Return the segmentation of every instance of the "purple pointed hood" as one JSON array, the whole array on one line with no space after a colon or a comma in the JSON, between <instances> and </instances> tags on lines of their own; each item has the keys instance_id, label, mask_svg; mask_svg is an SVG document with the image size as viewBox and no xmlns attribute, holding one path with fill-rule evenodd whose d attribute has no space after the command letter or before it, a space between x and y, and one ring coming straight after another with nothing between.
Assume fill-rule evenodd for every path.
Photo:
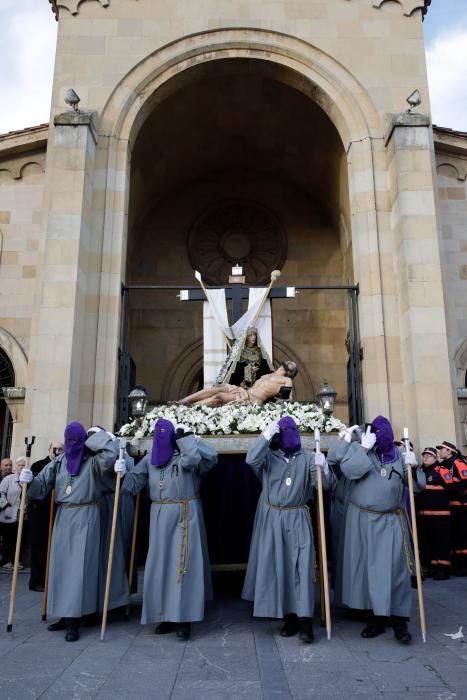
<instances>
[{"instance_id":1,"label":"purple pointed hood","mask_svg":"<svg viewBox=\"0 0 467 700\"><path fill-rule=\"evenodd\" d=\"M280 429L279 438L280 448L287 454L295 453L301 449L301 441L300 434L294 419L290 416L286 416L277 421Z\"/></svg>"},{"instance_id":2,"label":"purple pointed hood","mask_svg":"<svg viewBox=\"0 0 467 700\"><path fill-rule=\"evenodd\" d=\"M85 449L85 442L88 436L84 426L78 422L72 422L66 426L64 433L64 450L66 457L66 467L70 476L75 476L79 473Z\"/></svg>"},{"instance_id":3,"label":"purple pointed hood","mask_svg":"<svg viewBox=\"0 0 467 700\"><path fill-rule=\"evenodd\" d=\"M171 458L174 452L176 446L175 431L173 423L169 420L160 417L156 422L154 428L153 446L151 456L151 464L156 467L160 467L166 464Z\"/></svg>"},{"instance_id":4,"label":"purple pointed hood","mask_svg":"<svg viewBox=\"0 0 467 700\"><path fill-rule=\"evenodd\" d=\"M377 416L371 424L372 432L374 432L376 436L376 450L383 462L388 463L394 461L396 457L396 447L394 443L394 435L392 427L388 419L382 416Z\"/></svg>"}]
</instances>

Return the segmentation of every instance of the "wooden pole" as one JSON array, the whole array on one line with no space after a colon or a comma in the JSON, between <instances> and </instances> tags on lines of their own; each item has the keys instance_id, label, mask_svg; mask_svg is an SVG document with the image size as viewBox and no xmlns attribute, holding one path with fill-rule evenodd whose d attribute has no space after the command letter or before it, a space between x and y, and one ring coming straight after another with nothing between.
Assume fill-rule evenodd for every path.
<instances>
[{"instance_id":1,"label":"wooden pole","mask_svg":"<svg viewBox=\"0 0 467 700\"><path fill-rule=\"evenodd\" d=\"M321 547L321 564L322 568L320 572L323 578L323 582L325 606L325 616L327 635L327 639L331 640L331 626L330 603L327 558L327 552L324 519L324 509L323 492L321 467L317 464L317 482L318 502L319 532ZM315 453L320 453L320 434L319 429L315 429Z\"/></svg>"},{"instance_id":2,"label":"wooden pole","mask_svg":"<svg viewBox=\"0 0 467 700\"><path fill-rule=\"evenodd\" d=\"M271 274L270 282L264 295L259 308L252 322L251 321L251 326L254 327L261 313L265 303L268 298L271 289L275 281L280 277L281 273L279 270L274 270Z\"/></svg>"},{"instance_id":3,"label":"wooden pole","mask_svg":"<svg viewBox=\"0 0 467 700\"><path fill-rule=\"evenodd\" d=\"M18 528L17 533L15 555L11 588L7 626L7 632L12 632L13 620L14 606L16 594L17 582L22 535L24 520L26 502L27 484L25 481L22 486L18 522ZM32 436L30 443L27 437L25 438L26 450L26 467L29 468L29 459L31 455L31 450L35 440L35 436Z\"/></svg>"},{"instance_id":4,"label":"wooden pole","mask_svg":"<svg viewBox=\"0 0 467 700\"><path fill-rule=\"evenodd\" d=\"M53 528L54 521L55 489L51 490L51 499L49 517L48 542L47 549L46 568L45 575L44 590L42 614L42 621L46 621L47 617L47 602L49 578L50 559L51 549L51 543Z\"/></svg>"},{"instance_id":5,"label":"wooden pole","mask_svg":"<svg viewBox=\"0 0 467 700\"><path fill-rule=\"evenodd\" d=\"M419 608L421 629L423 642L426 643L426 624L422 582L417 527L415 505L413 478L411 465L407 465L407 469L409 492L411 511L412 527L414 551ZM404 438L406 454L410 451L410 445L408 429L404 427Z\"/></svg>"},{"instance_id":6,"label":"wooden pole","mask_svg":"<svg viewBox=\"0 0 467 700\"><path fill-rule=\"evenodd\" d=\"M110 540L105 590L104 597L104 602L102 618L101 637L101 641L103 641L105 637L107 621L108 608L110 589L114 548L117 522L121 480L121 472L117 472L116 483L114 498L114 502ZM124 460L126 442L125 438L120 438L119 458Z\"/></svg>"},{"instance_id":7,"label":"wooden pole","mask_svg":"<svg viewBox=\"0 0 467 700\"><path fill-rule=\"evenodd\" d=\"M141 496L141 492L139 491L136 496L134 518L133 525L132 538L130 559L128 575L128 579L130 594L131 592L132 582L133 578L135 563L136 545L139 513ZM126 613L126 618L129 619L129 606L127 606Z\"/></svg>"},{"instance_id":8,"label":"wooden pole","mask_svg":"<svg viewBox=\"0 0 467 700\"><path fill-rule=\"evenodd\" d=\"M324 586L324 581L323 576L321 571L322 565L321 535L320 521L319 514L318 501L316 501L316 524L317 546L317 550L319 566L319 577L320 599L320 613L321 627L325 627L326 625L325 609Z\"/></svg>"}]
</instances>

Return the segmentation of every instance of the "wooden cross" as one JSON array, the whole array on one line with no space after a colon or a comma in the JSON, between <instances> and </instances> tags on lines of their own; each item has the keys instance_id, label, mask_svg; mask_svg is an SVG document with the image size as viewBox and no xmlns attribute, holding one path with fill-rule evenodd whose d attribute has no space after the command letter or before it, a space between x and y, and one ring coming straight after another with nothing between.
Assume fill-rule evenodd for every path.
<instances>
[{"instance_id":1,"label":"wooden cross","mask_svg":"<svg viewBox=\"0 0 467 700\"><path fill-rule=\"evenodd\" d=\"M250 287L241 283L236 283L225 287L225 298L232 301L232 326L240 319L243 314L243 300L248 300ZM295 287L273 287L269 292L268 299L277 298L286 298L295 297ZM201 290L183 290L184 294L179 297L184 301L206 301L205 293Z\"/></svg>"}]
</instances>

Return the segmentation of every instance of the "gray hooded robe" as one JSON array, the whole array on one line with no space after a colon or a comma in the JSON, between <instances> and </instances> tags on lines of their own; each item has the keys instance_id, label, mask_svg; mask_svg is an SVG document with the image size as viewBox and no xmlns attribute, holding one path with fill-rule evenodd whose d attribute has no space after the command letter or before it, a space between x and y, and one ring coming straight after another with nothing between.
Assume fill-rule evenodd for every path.
<instances>
[{"instance_id":1,"label":"gray hooded robe","mask_svg":"<svg viewBox=\"0 0 467 700\"><path fill-rule=\"evenodd\" d=\"M344 533L344 550L342 564L342 602L350 608L372 610L375 615L410 617L412 595L410 577L414 570L414 561L405 513L405 497L407 478L407 468L404 463L404 457L397 450L394 462L382 464L374 449L366 453L359 443L352 443L343 458L340 465L344 476L351 481ZM419 467L417 477L423 478Z\"/></svg>"},{"instance_id":2,"label":"gray hooded robe","mask_svg":"<svg viewBox=\"0 0 467 700\"><path fill-rule=\"evenodd\" d=\"M302 448L290 457L289 463L281 449L271 450L265 436L260 436L249 450L245 459L262 482L263 487L257 506L247 570L242 595L244 599L254 601L254 615L260 617L283 618L286 614L295 613L300 617L314 617L314 569L315 555L310 514L306 505L313 497L317 478L314 455ZM289 474L292 481L290 486L285 485ZM323 477L323 485L327 485L327 480Z\"/></svg>"},{"instance_id":3,"label":"gray hooded robe","mask_svg":"<svg viewBox=\"0 0 467 700\"><path fill-rule=\"evenodd\" d=\"M41 500L54 488L57 508L52 537L47 608L51 616L78 618L98 611L100 523L99 506L106 472L112 473L118 454L118 442L102 431L91 436L85 442L86 451L78 474L71 479L66 468L67 459L63 453L44 467L28 487L28 498ZM71 480L72 484L71 493L67 494L66 489Z\"/></svg>"},{"instance_id":4,"label":"gray hooded robe","mask_svg":"<svg viewBox=\"0 0 467 700\"><path fill-rule=\"evenodd\" d=\"M202 477L217 463L217 453L206 442L198 441L191 433L176 440L177 449L167 464L162 469L151 466L151 455L146 455L125 477L122 489L135 494L149 483L151 504L149 547L144 574L142 624L165 622L195 622L203 619L205 600L212 598L212 586L202 506L199 496L199 489Z\"/></svg>"}]
</instances>

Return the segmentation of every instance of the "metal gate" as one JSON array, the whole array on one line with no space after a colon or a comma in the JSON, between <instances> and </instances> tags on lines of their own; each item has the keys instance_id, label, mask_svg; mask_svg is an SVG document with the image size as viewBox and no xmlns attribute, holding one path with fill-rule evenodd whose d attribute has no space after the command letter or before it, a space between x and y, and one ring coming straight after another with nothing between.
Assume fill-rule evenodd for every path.
<instances>
[{"instance_id":1,"label":"metal gate","mask_svg":"<svg viewBox=\"0 0 467 700\"><path fill-rule=\"evenodd\" d=\"M347 369L347 379L349 424L360 424L363 419L361 363L363 358L359 332L358 315L358 285L332 285L328 286L312 285L295 286L296 291L304 290L317 291L346 291L348 299L348 328L346 344L348 354ZM199 292L199 286L173 285L128 285L122 284L121 291L122 302L120 336L120 343L118 353L119 368L118 378L116 422L116 429L127 422L129 417L128 394L134 388L136 381L136 368L129 352L128 324L129 308L129 296L131 291L161 291L180 290L181 286L187 290Z\"/></svg>"}]
</instances>

